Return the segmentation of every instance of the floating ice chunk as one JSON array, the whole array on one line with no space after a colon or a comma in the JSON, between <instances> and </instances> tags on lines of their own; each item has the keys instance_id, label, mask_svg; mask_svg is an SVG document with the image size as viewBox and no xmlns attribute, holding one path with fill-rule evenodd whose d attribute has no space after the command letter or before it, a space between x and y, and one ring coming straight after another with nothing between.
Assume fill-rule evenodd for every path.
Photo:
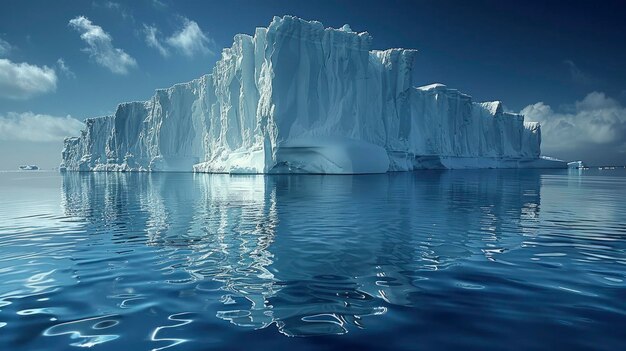
<instances>
[{"instance_id":1,"label":"floating ice chunk","mask_svg":"<svg viewBox=\"0 0 626 351\"><path fill-rule=\"evenodd\" d=\"M567 167L571 169L580 169L585 168L583 161L572 161L574 162L569 162L567 163Z\"/></svg>"}]
</instances>

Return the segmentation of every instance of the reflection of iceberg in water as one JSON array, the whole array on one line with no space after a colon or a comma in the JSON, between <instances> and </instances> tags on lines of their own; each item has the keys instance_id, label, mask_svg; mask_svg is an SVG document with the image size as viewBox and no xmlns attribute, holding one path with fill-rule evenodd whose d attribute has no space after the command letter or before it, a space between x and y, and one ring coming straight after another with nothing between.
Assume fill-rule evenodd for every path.
<instances>
[{"instance_id":1,"label":"reflection of iceberg in water","mask_svg":"<svg viewBox=\"0 0 626 351\"><path fill-rule=\"evenodd\" d=\"M203 222L201 233L205 238L206 249L210 256L196 263L196 267L204 266L207 271L203 276L221 283L221 288L226 293L221 299L225 307L217 312L217 316L238 325L260 328L273 323L271 307L266 302L267 297L273 294L276 288L274 276L268 269L272 262L272 254L268 249L274 240L274 231L277 224L275 192L265 186L265 177L239 177L194 175L195 179L202 189L201 202L204 206L198 213Z\"/></svg>"},{"instance_id":2,"label":"reflection of iceberg in water","mask_svg":"<svg viewBox=\"0 0 626 351\"><path fill-rule=\"evenodd\" d=\"M242 327L263 328L275 322L281 332L291 335L338 334L367 325L368 316L383 314L389 305L416 306L429 282L452 266L481 259L507 263L503 254L520 246L524 235L533 235L540 204L540 173L532 171L482 171L408 173L364 176L242 176L191 174L66 174L64 180L64 204L67 214L85 218L95 231L109 231L113 243L130 245L140 243L157 258L147 263L159 276L149 277L170 287L191 288L194 292L184 300L188 308L206 309L206 298L219 299L221 306L208 312Z\"/></svg>"},{"instance_id":3,"label":"reflection of iceberg in water","mask_svg":"<svg viewBox=\"0 0 626 351\"><path fill-rule=\"evenodd\" d=\"M284 282L282 289L268 300L274 307L274 317L284 323L283 331L290 334L342 333L348 323L358 326L367 323L363 316L382 313L386 304L413 306L420 304L420 293L437 271L480 255L496 261L498 253L519 247L523 236L502 237L503 228L517 227L520 233L526 230L519 226L522 216L537 215L539 210L539 175L530 173L478 171L474 172L428 172L406 175L347 177L298 177L276 178L279 224L275 242L270 249L274 254L273 268L277 279Z\"/></svg>"},{"instance_id":4,"label":"reflection of iceberg in water","mask_svg":"<svg viewBox=\"0 0 626 351\"><path fill-rule=\"evenodd\" d=\"M265 299L278 288L272 274L267 268L271 263L272 253L266 249L272 244L277 221L275 210L275 192L265 186L266 179L262 177L232 177L227 175L177 174L128 174L96 173L92 174L66 174L64 180L64 207L68 215L86 218L93 232L110 232L112 241L119 244L131 244L142 243L155 249L156 262L146 268L158 271L163 283L177 285L194 284L199 296L219 293L223 308L216 312L217 316L238 325L262 328L274 322L271 309Z\"/></svg>"}]
</instances>

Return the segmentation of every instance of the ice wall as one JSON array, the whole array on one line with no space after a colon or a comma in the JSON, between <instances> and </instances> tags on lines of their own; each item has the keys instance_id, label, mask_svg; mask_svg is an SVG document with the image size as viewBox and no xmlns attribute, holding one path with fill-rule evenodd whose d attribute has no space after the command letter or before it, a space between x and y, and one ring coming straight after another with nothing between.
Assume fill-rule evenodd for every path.
<instances>
[{"instance_id":1,"label":"ice wall","mask_svg":"<svg viewBox=\"0 0 626 351\"><path fill-rule=\"evenodd\" d=\"M504 112L500 102L474 103L469 96L439 84L416 88L411 83L415 50L393 49L383 51L371 50L371 37L367 32L355 33L346 25L340 29L324 28L322 23L287 16L275 17L268 28L257 28L253 36L235 35L233 46L224 50L212 73L190 82L157 91L150 101L120 104L113 116L88 119L86 128L79 137L65 139L62 168L68 170L168 170L235 173L375 173L426 168L526 167L563 165L540 159L540 132L538 124L524 124L523 116Z\"/></svg>"}]
</instances>

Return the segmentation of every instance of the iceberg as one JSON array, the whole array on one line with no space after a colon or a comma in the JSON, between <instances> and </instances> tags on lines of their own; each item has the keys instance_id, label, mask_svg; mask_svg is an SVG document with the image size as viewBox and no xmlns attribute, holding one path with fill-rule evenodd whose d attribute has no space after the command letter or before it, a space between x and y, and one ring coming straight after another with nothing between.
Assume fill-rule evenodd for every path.
<instances>
[{"instance_id":1,"label":"iceberg","mask_svg":"<svg viewBox=\"0 0 626 351\"><path fill-rule=\"evenodd\" d=\"M539 124L525 122L522 115L505 112L501 102L474 103L470 96L440 84L416 87L411 84L416 49L371 50L372 37L366 32L356 33L347 24L340 29L326 28L319 22L286 16L275 17L267 28L257 28L254 35L236 34L232 47L224 49L211 73L189 82L158 90L149 101L121 103L113 115L87 119L80 136L65 139L60 169L68 171L187 171L221 173L293 173L354 174L441 168L467 168L568 167L563 161L540 156L541 132Z\"/></svg>"},{"instance_id":2,"label":"iceberg","mask_svg":"<svg viewBox=\"0 0 626 351\"><path fill-rule=\"evenodd\" d=\"M574 162L569 162L567 163L567 167L570 169L584 169L585 167L583 161L572 161Z\"/></svg>"}]
</instances>

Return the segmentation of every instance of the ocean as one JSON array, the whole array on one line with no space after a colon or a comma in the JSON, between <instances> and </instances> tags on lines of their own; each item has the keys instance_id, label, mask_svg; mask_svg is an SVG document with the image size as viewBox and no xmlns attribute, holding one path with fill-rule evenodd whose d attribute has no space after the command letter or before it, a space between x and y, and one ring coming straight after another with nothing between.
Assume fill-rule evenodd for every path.
<instances>
[{"instance_id":1,"label":"ocean","mask_svg":"<svg viewBox=\"0 0 626 351\"><path fill-rule=\"evenodd\" d=\"M60 173L37 171L0 173L0 350L69 350L87 346L97 350L201 350L364 349L430 350L437 349L496 350L584 349L623 350L626 338L626 168L577 170L468 170L424 171L353 176L307 175L240 176L182 173Z\"/></svg>"}]
</instances>

